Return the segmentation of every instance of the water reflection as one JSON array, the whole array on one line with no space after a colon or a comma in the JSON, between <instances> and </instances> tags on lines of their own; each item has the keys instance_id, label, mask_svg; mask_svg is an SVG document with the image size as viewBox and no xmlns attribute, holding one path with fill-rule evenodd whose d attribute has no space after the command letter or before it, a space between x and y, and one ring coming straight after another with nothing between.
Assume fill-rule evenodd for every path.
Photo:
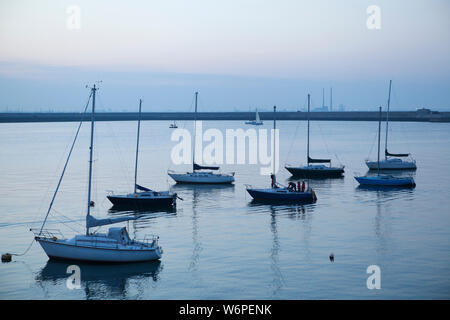
<instances>
[{"instance_id":1,"label":"water reflection","mask_svg":"<svg viewBox=\"0 0 450 320\"><path fill-rule=\"evenodd\" d=\"M270 221L269 226L272 238L272 245L269 252L270 265L273 275L271 286L272 288L272 296L277 297L281 289L286 285L283 274L280 267L279 254L282 250L278 230L278 220L281 218L287 217L293 220L301 221L303 232L301 232L302 238L301 245L307 259L309 262L310 250L309 240L311 233L311 223L315 205L313 204L302 205L298 204L274 205L265 204L256 201L252 201L246 205L249 207L248 213L252 213L265 214L270 213Z\"/></svg>"},{"instance_id":2,"label":"water reflection","mask_svg":"<svg viewBox=\"0 0 450 320\"><path fill-rule=\"evenodd\" d=\"M272 295L276 297L280 290L284 285L284 278L279 266L279 252L281 249L278 234L277 226L277 222L276 218L277 214L275 207L272 206L270 209L271 214L270 215L270 229L272 236L272 247L270 251L271 270L273 271L273 277L272 284L273 290Z\"/></svg>"},{"instance_id":3,"label":"water reflection","mask_svg":"<svg viewBox=\"0 0 450 320\"><path fill-rule=\"evenodd\" d=\"M70 275L67 272L67 267L73 264L80 266L81 276L81 286L85 293L87 299L114 299L129 298L130 288L133 285L133 289L142 292L150 287L152 283L156 283L160 279L159 275L163 268L160 261L120 264L93 264L78 262L68 262L49 260L45 266L38 273L35 278L36 281L44 290L47 285L53 286L66 281Z\"/></svg>"},{"instance_id":4,"label":"water reflection","mask_svg":"<svg viewBox=\"0 0 450 320\"><path fill-rule=\"evenodd\" d=\"M235 186L234 184L218 185L205 185L183 184L177 184L172 187L173 191L177 193L180 197L184 199L184 204L190 201L199 201L200 198L203 206L208 205L212 205L217 206L218 199L222 200L234 197Z\"/></svg>"},{"instance_id":5,"label":"water reflection","mask_svg":"<svg viewBox=\"0 0 450 320\"><path fill-rule=\"evenodd\" d=\"M247 205L251 210L248 212L265 213L270 212L279 216L287 216L291 218L296 219L305 220L309 218L313 212L315 208L315 204L282 204L276 205L272 204L268 204L264 202L260 202L253 199Z\"/></svg>"},{"instance_id":6,"label":"water reflection","mask_svg":"<svg viewBox=\"0 0 450 320\"><path fill-rule=\"evenodd\" d=\"M109 216L114 217L129 216L133 216L137 218L136 220L132 220L126 223L132 226L134 231L136 231L148 228L153 223L153 219L160 217L164 217L171 218L176 217L177 211L175 207L169 207L165 208L158 208L134 210L127 210L127 211L115 209L110 209L108 212Z\"/></svg>"}]
</instances>

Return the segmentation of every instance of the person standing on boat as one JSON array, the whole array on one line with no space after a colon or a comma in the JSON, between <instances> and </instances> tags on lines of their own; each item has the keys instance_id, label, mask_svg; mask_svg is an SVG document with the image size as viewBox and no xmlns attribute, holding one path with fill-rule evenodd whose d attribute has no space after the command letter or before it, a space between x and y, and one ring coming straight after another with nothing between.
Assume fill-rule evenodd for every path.
<instances>
[{"instance_id":1,"label":"person standing on boat","mask_svg":"<svg viewBox=\"0 0 450 320\"><path fill-rule=\"evenodd\" d=\"M302 192L304 192L306 187L305 183L306 182L302 181Z\"/></svg>"},{"instance_id":2,"label":"person standing on boat","mask_svg":"<svg viewBox=\"0 0 450 320\"><path fill-rule=\"evenodd\" d=\"M297 183L297 189L299 192L303 189L301 189L301 184L299 180Z\"/></svg>"},{"instance_id":3,"label":"person standing on boat","mask_svg":"<svg viewBox=\"0 0 450 320\"><path fill-rule=\"evenodd\" d=\"M276 178L274 174L271 174L271 181L272 179L271 186L273 188L277 188L276 182Z\"/></svg>"}]
</instances>

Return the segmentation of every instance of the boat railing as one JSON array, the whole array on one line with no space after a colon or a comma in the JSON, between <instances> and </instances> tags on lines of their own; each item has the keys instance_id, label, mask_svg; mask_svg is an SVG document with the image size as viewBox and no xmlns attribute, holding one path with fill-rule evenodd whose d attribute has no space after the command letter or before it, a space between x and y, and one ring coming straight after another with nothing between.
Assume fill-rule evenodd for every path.
<instances>
[{"instance_id":1,"label":"boat railing","mask_svg":"<svg viewBox=\"0 0 450 320\"><path fill-rule=\"evenodd\" d=\"M39 228L31 228L30 231L33 232L36 237L52 239L65 239L65 238L59 229L42 229L42 230Z\"/></svg>"},{"instance_id":2,"label":"boat railing","mask_svg":"<svg viewBox=\"0 0 450 320\"><path fill-rule=\"evenodd\" d=\"M138 244L144 244L145 246L152 247L156 246L158 242L159 238L159 236L151 234L145 234L143 238L138 238L133 240L133 243Z\"/></svg>"}]
</instances>

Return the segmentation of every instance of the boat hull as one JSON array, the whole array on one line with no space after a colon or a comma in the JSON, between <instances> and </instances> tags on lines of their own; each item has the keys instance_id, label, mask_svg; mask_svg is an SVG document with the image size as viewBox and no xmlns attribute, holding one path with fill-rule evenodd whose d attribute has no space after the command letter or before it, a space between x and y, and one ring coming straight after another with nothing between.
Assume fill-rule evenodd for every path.
<instances>
[{"instance_id":1,"label":"boat hull","mask_svg":"<svg viewBox=\"0 0 450 320\"><path fill-rule=\"evenodd\" d=\"M412 178L394 178L390 179L386 178L384 179L377 177L355 177L355 178L361 185L368 186L390 187L415 187L416 184Z\"/></svg>"},{"instance_id":2,"label":"boat hull","mask_svg":"<svg viewBox=\"0 0 450 320\"><path fill-rule=\"evenodd\" d=\"M246 121L248 122L245 122L245 124L250 125L254 125L256 126L263 125L263 122L250 121Z\"/></svg>"},{"instance_id":3,"label":"boat hull","mask_svg":"<svg viewBox=\"0 0 450 320\"><path fill-rule=\"evenodd\" d=\"M405 161L401 159L389 159L387 160L380 160L379 165L379 169L382 170L416 170L417 168L416 163L413 161ZM378 165L377 161L366 161L366 164L370 171L371 170L378 170Z\"/></svg>"},{"instance_id":4,"label":"boat hull","mask_svg":"<svg viewBox=\"0 0 450 320\"><path fill-rule=\"evenodd\" d=\"M214 174L189 174L191 173L184 174L172 173L168 173L170 177L178 183L183 184L230 184L234 182L234 176L230 175Z\"/></svg>"},{"instance_id":5,"label":"boat hull","mask_svg":"<svg viewBox=\"0 0 450 320\"><path fill-rule=\"evenodd\" d=\"M313 191L309 192L277 192L276 189L254 189L248 188L247 191L254 200L262 202L279 203L314 203L317 199Z\"/></svg>"},{"instance_id":6,"label":"boat hull","mask_svg":"<svg viewBox=\"0 0 450 320\"><path fill-rule=\"evenodd\" d=\"M62 240L56 240L35 238L39 243L49 258L56 260L71 260L91 262L102 263L116 263L139 262L158 260L161 258L161 252L159 248L160 247L143 250L132 250L109 248L101 248L97 247L81 246L67 243Z\"/></svg>"},{"instance_id":7,"label":"boat hull","mask_svg":"<svg viewBox=\"0 0 450 320\"><path fill-rule=\"evenodd\" d=\"M117 195L108 195L107 197L112 204L116 207L126 208L125 207L133 209L134 208L143 208L166 207L170 207L174 206L176 202L175 198L170 196L166 197L155 198L135 197L123 196Z\"/></svg>"},{"instance_id":8,"label":"boat hull","mask_svg":"<svg viewBox=\"0 0 450 320\"><path fill-rule=\"evenodd\" d=\"M300 167L290 167L286 166L285 169L289 171L292 175L296 177L313 178L323 178L342 177L344 173L344 168L332 167L327 167L323 166L319 167L306 166Z\"/></svg>"}]
</instances>

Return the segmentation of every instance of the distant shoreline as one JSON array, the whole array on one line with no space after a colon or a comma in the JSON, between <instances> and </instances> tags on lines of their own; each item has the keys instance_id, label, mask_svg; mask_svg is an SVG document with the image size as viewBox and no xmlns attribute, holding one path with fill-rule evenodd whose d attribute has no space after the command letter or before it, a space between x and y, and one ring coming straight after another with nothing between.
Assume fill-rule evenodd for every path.
<instances>
[{"instance_id":1,"label":"distant shoreline","mask_svg":"<svg viewBox=\"0 0 450 320\"><path fill-rule=\"evenodd\" d=\"M0 114L0 123L50 122L76 122L81 120L82 116L80 113L50 112L46 113L42 112L36 113L4 112ZM389 121L418 122L450 122L450 112L439 112L424 109L416 111L391 111L389 115ZM344 111L340 112L310 112L310 120L331 121L378 121L379 115L377 111ZM255 112L200 112L196 115L198 120L210 120L214 121L229 120L247 121L255 118ZM173 121L194 120L194 113L190 112L144 112L141 116L141 120L158 120ZM98 112L96 115L96 121L134 121L138 119L138 113L134 112ZM276 117L277 120L307 120L307 112L277 112ZM261 120L265 121L273 120L273 112L259 112ZM83 121L90 121L90 113L83 114ZM383 111L383 120L387 116Z\"/></svg>"}]
</instances>

